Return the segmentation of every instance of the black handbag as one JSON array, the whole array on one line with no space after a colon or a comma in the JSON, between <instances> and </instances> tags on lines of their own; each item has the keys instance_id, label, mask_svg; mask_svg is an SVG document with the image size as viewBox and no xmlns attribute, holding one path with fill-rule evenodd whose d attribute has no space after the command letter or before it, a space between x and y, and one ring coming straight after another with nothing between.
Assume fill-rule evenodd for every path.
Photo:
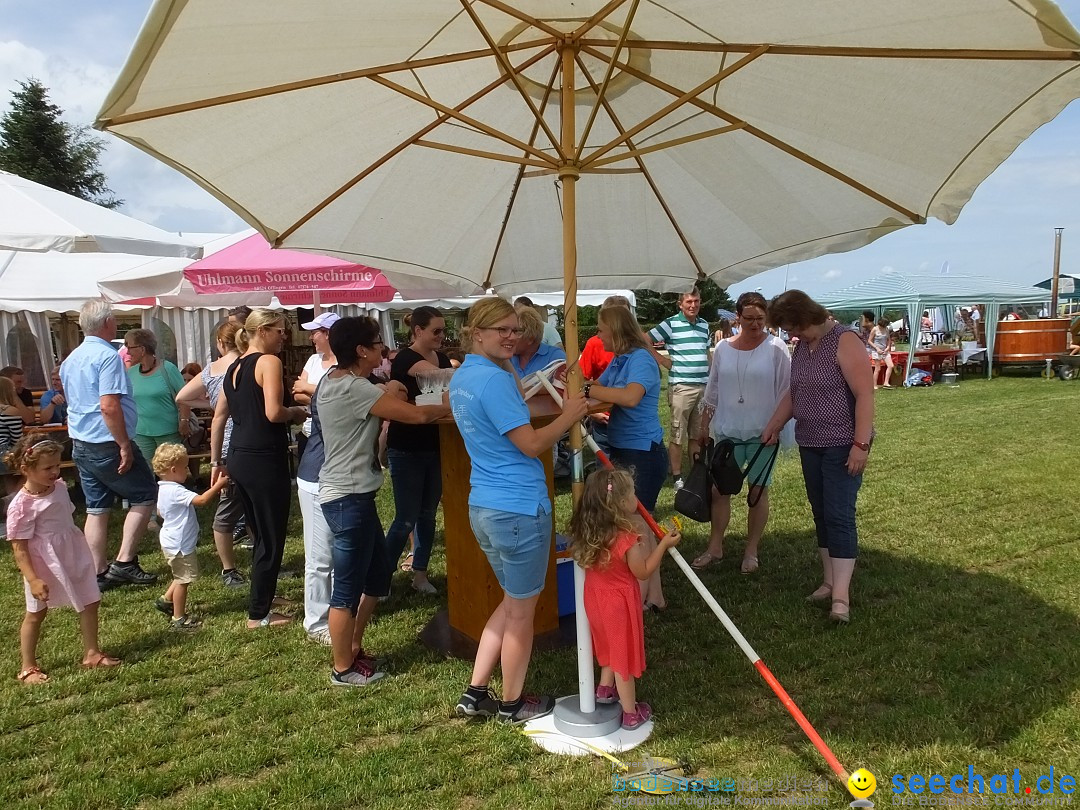
<instances>
[{"instance_id":1,"label":"black handbag","mask_svg":"<svg viewBox=\"0 0 1080 810\"><path fill-rule=\"evenodd\" d=\"M710 522L711 515L712 477L710 471L712 460L713 445L711 439L703 444L699 453L695 455L693 464L689 473L685 479L683 487L675 493L674 508L682 515L699 522Z\"/></svg>"},{"instance_id":2,"label":"black handbag","mask_svg":"<svg viewBox=\"0 0 1080 810\"><path fill-rule=\"evenodd\" d=\"M744 470L738 463L735 457L735 445L731 440L725 439L718 444L713 453L711 468L712 478L718 492L725 495L736 495L740 493L748 472L753 467L766 445L760 445ZM771 447L772 455L767 466L758 480L750 481L751 486L762 486L767 479L777 458L779 447L778 443ZM751 509L759 502L763 492L763 488L752 502L749 493L746 501Z\"/></svg>"}]
</instances>

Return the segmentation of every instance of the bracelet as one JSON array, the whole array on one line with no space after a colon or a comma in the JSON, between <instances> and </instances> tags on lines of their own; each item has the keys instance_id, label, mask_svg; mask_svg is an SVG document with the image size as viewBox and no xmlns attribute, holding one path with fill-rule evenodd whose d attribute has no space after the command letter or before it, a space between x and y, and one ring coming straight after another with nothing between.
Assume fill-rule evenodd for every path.
<instances>
[{"instance_id":1,"label":"bracelet","mask_svg":"<svg viewBox=\"0 0 1080 810\"><path fill-rule=\"evenodd\" d=\"M869 452L871 447L870 443L862 442L857 441L853 440L852 445L864 451Z\"/></svg>"},{"instance_id":2,"label":"bracelet","mask_svg":"<svg viewBox=\"0 0 1080 810\"><path fill-rule=\"evenodd\" d=\"M224 463L220 461L211 461L210 464L211 468L221 467L224 466Z\"/></svg>"},{"instance_id":3,"label":"bracelet","mask_svg":"<svg viewBox=\"0 0 1080 810\"><path fill-rule=\"evenodd\" d=\"M589 399L592 385L591 381L584 384L582 391L585 397Z\"/></svg>"}]
</instances>

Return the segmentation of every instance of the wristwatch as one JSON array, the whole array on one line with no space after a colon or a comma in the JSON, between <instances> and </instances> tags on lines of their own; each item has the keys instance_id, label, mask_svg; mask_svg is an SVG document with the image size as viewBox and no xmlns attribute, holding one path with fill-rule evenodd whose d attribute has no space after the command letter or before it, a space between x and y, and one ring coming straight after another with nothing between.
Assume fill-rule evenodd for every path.
<instances>
[{"instance_id":1,"label":"wristwatch","mask_svg":"<svg viewBox=\"0 0 1080 810\"><path fill-rule=\"evenodd\" d=\"M871 447L870 443L861 442L853 440L852 445L864 451L870 452L869 451Z\"/></svg>"}]
</instances>

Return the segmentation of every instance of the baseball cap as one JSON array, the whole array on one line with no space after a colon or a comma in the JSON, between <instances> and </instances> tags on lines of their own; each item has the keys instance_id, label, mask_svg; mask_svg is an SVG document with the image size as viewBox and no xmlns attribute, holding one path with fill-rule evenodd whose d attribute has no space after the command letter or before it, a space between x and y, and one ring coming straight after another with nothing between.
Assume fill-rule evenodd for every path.
<instances>
[{"instance_id":1,"label":"baseball cap","mask_svg":"<svg viewBox=\"0 0 1080 810\"><path fill-rule=\"evenodd\" d=\"M317 316L310 322L301 324L301 328L305 330L328 329L335 323L340 320L340 316L331 312L324 312Z\"/></svg>"}]
</instances>

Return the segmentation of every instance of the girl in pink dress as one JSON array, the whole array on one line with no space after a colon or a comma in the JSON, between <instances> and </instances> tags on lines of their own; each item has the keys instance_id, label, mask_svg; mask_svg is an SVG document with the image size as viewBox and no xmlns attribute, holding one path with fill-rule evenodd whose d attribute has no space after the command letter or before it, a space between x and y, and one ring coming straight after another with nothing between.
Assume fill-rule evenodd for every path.
<instances>
[{"instance_id":1,"label":"girl in pink dress","mask_svg":"<svg viewBox=\"0 0 1080 810\"><path fill-rule=\"evenodd\" d=\"M639 581L647 580L658 568L666 551L680 542L681 534L670 531L648 555L638 536L632 530L631 517L635 514L637 503L632 475L623 470L598 470L587 478L581 500L571 520L568 531L571 537L570 551L575 561L585 569L584 602L596 658L601 668L600 683L596 691L596 702L610 704L619 701L623 709L622 729L636 729L653 715L649 704L637 701L635 681L645 669L642 597Z\"/></svg>"},{"instance_id":2,"label":"girl in pink dress","mask_svg":"<svg viewBox=\"0 0 1080 810\"><path fill-rule=\"evenodd\" d=\"M69 605L78 613L84 650L83 668L110 667L120 665L121 661L102 652L98 645L98 607L100 600L93 561L85 538L72 519L74 509L60 475L61 445L37 433L21 437L5 459L11 470L19 470L25 478L25 484L14 497L7 514L7 536L13 547L13 554L25 581L26 612L20 631L22 665L17 677L24 684L43 684L50 679L38 666L36 652L42 623L49 607Z\"/></svg>"}]
</instances>

